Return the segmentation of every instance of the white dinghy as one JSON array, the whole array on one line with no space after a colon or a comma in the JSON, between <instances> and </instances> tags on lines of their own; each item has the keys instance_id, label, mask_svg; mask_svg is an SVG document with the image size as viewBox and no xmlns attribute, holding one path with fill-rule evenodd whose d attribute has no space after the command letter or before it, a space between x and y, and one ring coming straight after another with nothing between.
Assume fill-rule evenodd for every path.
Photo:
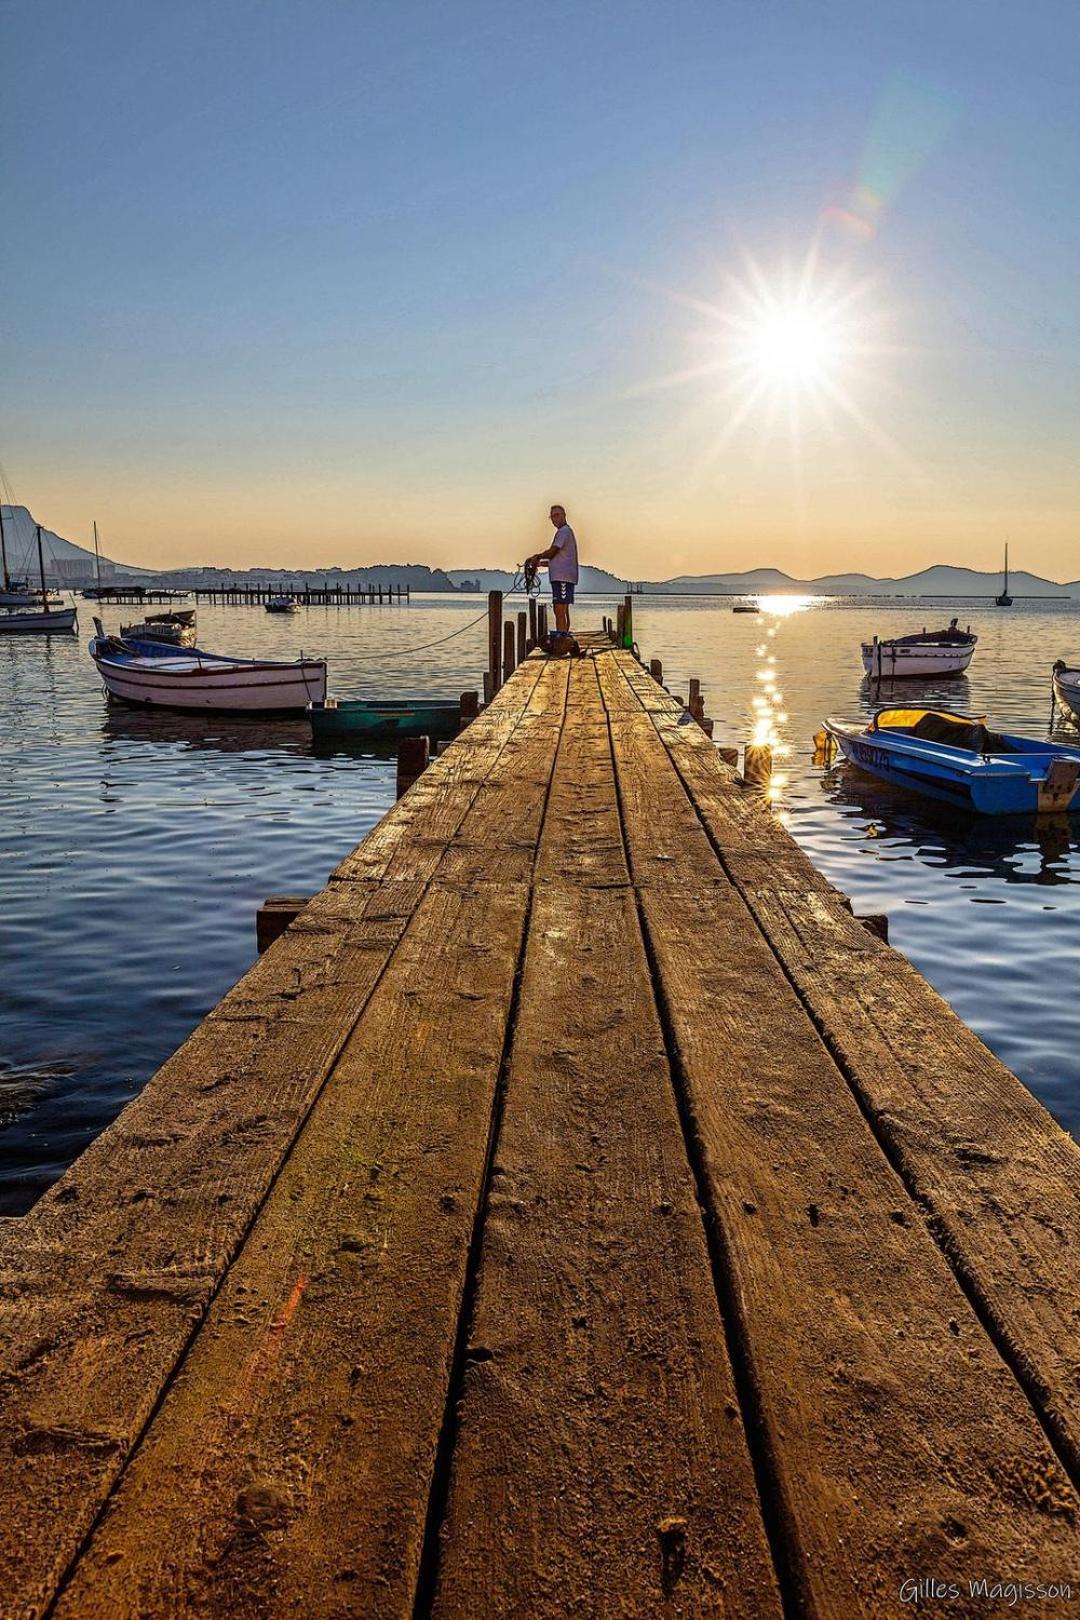
<instances>
[{"instance_id":1,"label":"white dinghy","mask_svg":"<svg viewBox=\"0 0 1080 1620\"><path fill-rule=\"evenodd\" d=\"M969 631L958 630L956 619L943 631L921 632L897 638L881 639L875 636L871 643L862 644L862 662L865 673L875 679L942 676L962 673L968 669L978 638Z\"/></svg>"},{"instance_id":2,"label":"white dinghy","mask_svg":"<svg viewBox=\"0 0 1080 1620\"><path fill-rule=\"evenodd\" d=\"M90 641L89 652L110 697L129 704L155 706L174 710L272 714L303 713L309 704L325 702L328 668L324 660L302 659L292 662L241 659L207 653L197 648L183 650L142 641L136 649L104 633L100 620L94 619L98 634Z\"/></svg>"}]
</instances>

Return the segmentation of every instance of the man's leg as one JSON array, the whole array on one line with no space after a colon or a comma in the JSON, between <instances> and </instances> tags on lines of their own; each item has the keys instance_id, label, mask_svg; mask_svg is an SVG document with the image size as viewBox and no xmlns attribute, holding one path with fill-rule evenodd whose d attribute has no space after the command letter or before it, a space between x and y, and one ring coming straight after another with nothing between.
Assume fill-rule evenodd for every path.
<instances>
[{"instance_id":1,"label":"man's leg","mask_svg":"<svg viewBox=\"0 0 1080 1620\"><path fill-rule=\"evenodd\" d=\"M564 602L555 602L553 606L554 616L557 630L568 633L570 628L570 614L569 605Z\"/></svg>"}]
</instances>

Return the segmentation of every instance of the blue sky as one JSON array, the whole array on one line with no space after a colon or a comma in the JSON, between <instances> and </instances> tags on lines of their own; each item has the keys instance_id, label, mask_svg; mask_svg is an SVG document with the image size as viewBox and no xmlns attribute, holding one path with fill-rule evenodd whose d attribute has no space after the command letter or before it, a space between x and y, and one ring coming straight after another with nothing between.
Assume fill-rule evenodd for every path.
<instances>
[{"instance_id":1,"label":"blue sky","mask_svg":"<svg viewBox=\"0 0 1080 1620\"><path fill-rule=\"evenodd\" d=\"M772 563L799 572L849 567L892 573L940 559L994 567L1007 532L1018 563L1068 579L1080 574L1076 424L1080 399L1080 8L1053 0L1004 4L996 0L625 4L358 4L348 0L38 3L1 6L5 368L0 455L16 493L50 526L79 540L97 516L111 553L144 562L357 562L396 558L462 565L512 561L542 536L548 502L565 500L593 559L638 576ZM783 380L782 410L769 394L732 427L757 379L730 365L731 321L750 257L777 298L814 241L819 252L810 312L852 289L841 401Z\"/></svg>"}]
</instances>

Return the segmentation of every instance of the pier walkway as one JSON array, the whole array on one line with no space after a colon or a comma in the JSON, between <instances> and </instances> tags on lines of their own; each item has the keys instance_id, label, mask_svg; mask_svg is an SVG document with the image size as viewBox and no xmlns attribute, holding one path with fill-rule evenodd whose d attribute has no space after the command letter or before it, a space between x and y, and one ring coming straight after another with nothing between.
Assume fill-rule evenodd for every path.
<instances>
[{"instance_id":1,"label":"pier walkway","mask_svg":"<svg viewBox=\"0 0 1080 1620\"><path fill-rule=\"evenodd\" d=\"M909 1613L903 1582L956 1582L958 1596L918 1613L1004 1613L968 1582L1080 1582L1080 1150L902 958L867 932L685 713L627 652L606 648L581 661L525 660L492 703L342 864L318 896L34 1210L4 1227L0 1305L0 1607L5 1615L310 1617L881 1616Z\"/></svg>"}]
</instances>

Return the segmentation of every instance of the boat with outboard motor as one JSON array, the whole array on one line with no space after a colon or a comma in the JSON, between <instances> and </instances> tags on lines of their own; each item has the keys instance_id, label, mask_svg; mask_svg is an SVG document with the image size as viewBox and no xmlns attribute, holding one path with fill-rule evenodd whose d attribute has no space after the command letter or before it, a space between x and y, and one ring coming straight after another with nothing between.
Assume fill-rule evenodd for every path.
<instances>
[{"instance_id":1,"label":"boat with outboard motor","mask_svg":"<svg viewBox=\"0 0 1080 1620\"><path fill-rule=\"evenodd\" d=\"M971 662L978 637L969 630L960 631L957 620L953 619L947 629L936 631L923 631L899 637L883 639L876 637L861 647L864 672L875 679L929 677L963 673Z\"/></svg>"},{"instance_id":2,"label":"boat with outboard motor","mask_svg":"<svg viewBox=\"0 0 1080 1620\"><path fill-rule=\"evenodd\" d=\"M1054 701L1073 723L1080 726L1080 666L1076 665L1069 666L1062 659L1054 663L1052 674Z\"/></svg>"},{"instance_id":3,"label":"boat with outboard motor","mask_svg":"<svg viewBox=\"0 0 1080 1620\"><path fill-rule=\"evenodd\" d=\"M869 724L833 718L824 721L825 730L850 763L887 782L972 812L989 815L1060 812L1080 808L1080 749L1052 742L989 731L983 717L915 707L878 709Z\"/></svg>"},{"instance_id":4,"label":"boat with outboard motor","mask_svg":"<svg viewBox=\"0 0 1080 1620\"><path fill-rule=\"evenodd\" d=\"M299 605L297 599L290 595L271 596L265 603L265 612L279 614L291 614L297 612Z\"/></svg>"},{"instance_id":5,"label":"boat with outboard motor","mask_svg":"<svg viewBox=\"0 0 1080 1620\"><path fill-rule=\"evenodd\" d=\"M197 648L181 650L164 643L148 641L130 643L106 634L100 620L95 618L96 636L89 642L89 652L110 697L131 704L191 711L211 710L223 713L281 714L303 712L309 704L325 702L327 683L326 661L302 658L294 662L245 659L212 654Z\"/></svg>"}]
</instances>

